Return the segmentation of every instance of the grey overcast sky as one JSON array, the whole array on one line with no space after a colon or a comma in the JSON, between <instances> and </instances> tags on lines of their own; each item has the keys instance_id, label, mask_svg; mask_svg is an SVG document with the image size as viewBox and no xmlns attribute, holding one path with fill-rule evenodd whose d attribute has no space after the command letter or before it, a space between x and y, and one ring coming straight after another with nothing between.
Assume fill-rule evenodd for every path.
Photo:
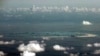
<instances>
[{"instance_id":1,"label":"grey overcast sky","mask_svg":"<svg viewBox=\"0 0 100 56\"><path fill-rule=\"evenodd\" d=\"M77 6L82 7L100 7L100 0L3 0L5 1L1 1L3 2L3 6L6 7L31 7L33 4L39 6L63 6L67 5L71 6L75 6L79 7Z\"/></svg>"}]
</instances>

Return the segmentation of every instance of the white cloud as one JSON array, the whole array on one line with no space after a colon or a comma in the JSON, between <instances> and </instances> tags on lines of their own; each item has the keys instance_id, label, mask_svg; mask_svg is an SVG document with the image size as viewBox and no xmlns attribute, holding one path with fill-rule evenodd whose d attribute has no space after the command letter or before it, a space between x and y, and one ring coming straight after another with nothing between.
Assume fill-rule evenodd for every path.
<instances>
[{"instance_id":1,"label":"white cloud","mask_svg":"<svg viewBox=\"0 0 100 56\"><path fill-rule=\"evenodd\" d=\"M36 53L27 51L25 51L20 55L23 56L36 56Z\"/></svg>"},{"instance_id":2,"label":"white cloud","mask_svg":"<svg viewBox=\"0 0 100 56\"><path fill-rule=\"evenodd\" d=\"M93 43L94 47L100 47L100 43L94 43L94 45Z\"/></svg>"},{"instance_id":3,"label":"white cloud","mask_svg":"<svg viewBox=\"0 0 100 56\"><path fill-rule=\"evenodd\" d=\"M100 12L100 8L99 7L98 12Z\"/></svg>"},{"instance_id":4,"label":"white cloud","mask_svg":"<svg viewBox=\"0 0 100 56\"><path fill-rule=\"evenodd\" d=\"M5 56L6 54L2 51L0 51L0 56Z\"/></svg>"},{"instance_id":5,"label":"white cloud","mask_svg":"<svg viewBox=\"0 0 100 56\"><path fill-rule=\"evenodd\" d=\"M88 8L84 7L78 8L80 7L73 7L72 9L76 12L88 12L90 10Z\"/></svg>"},{"instance_id":6,"label":"white cloud","mask_svg":"<svg viewBox=\"0 0 100 56\"><path fill-rule=\"evenodd\" d=\"M67 6L62 9L66 12L71 12L71 8L70 10L69 6Z\"/></svg>"},{"instance_id":7,"label":"white cloud","mask_svg":"<svg viewBox=\"0 0 100 56\"><path fill-rule=\"evenodd\" d=\"M100 47L100 43L94 43L92 44L88 44L85 46L90 47L94 47L92 46L96 47Z\"/></svg>"},{"instance_id":8,"label":"white cloud","mask_svg":"<svg viewBox=\"0 0 100 56\"><path fill-rule=\"evenodd\" d=\"M29 43L26 47L26 48L28 51L37 52L41 52L45 50L43 46L37 43Z\"/></svg>"},{"instance_id":9,"label":"white cloud","mask_svg":"<svg viewBox=\"0 0 100 56\"><path fill-rule=\"evenodd\" d=\"M58 6L39 6L41 7L33 5L33 7L31 8L15 8L17 9L11 8L7 8L9 9L4 8L0 8L0 10L2 10L7 12L16 11L14 12L21 11L30 11L30 10L34 12L55 12L53 11L58 12L63 12L61 11L66 12L73 12L71 11L76 12L100 12L100 8L96 8L82 7L69 7L68 5L60 7Z\"/></svg>"},{"instance_id":10,"label":"white cloud","mask_svg":"<svg viewBox=\"0 0 100 56\"><path fill-rule=\"evenodd\" d=\"M96 54L100 54L100 50L96 50L92 53Z\"/></svg>"},{"instance_id":11,"label":"white cloud","mask_svg":"<svg viewBox=\"0 0 100 56\"><path fill-rule=\"evenodd\" d=\"M69 53L71 54L68 56L78 56L78 54Z\"/></svg>"},{"instance_id":12,"label":"white cloud","mask_svg":"<svg viewBox=\"0 0 100 56\"><path fill-rule=\"evenodd\" d=\"M1 35L0 34L0 38L3 38L5 36Z\"/></svg>"},{"instance_id":13,"label":"white cloud","mask_svg":"<svg viewBox=\"0 0 100 56\"><path fill-rule=\"evenodd\" d=\"M94 43L92 44L88 44L85 46L90 47L94 47L92 46L96 47L100 47L100 43Z\"/></svg>"},{"instance_id":14,"label":"white cloud","mask_svg":"<svg viewBox=\"0 0 100 56\"><path fill-rule=\"evenodd\" d=\"M37 51L38 52L42 52L46 50L45 49L44 44L39 44L39 42L37 41L28 41L30 42L26 45L24 44L20 44L18 48L19 51L24 52L20 54L22 55L20 56L36 56Z\"/></svg>"},{"instance_id":15,"label":"white cloud","mask_svg":"<svg viewBox=\"0 0 100 56\"><path fill-rule=\"evenodd\" d=\"M29 8L17 8L16 11L29 11L31 9Z\"/></svg>"},{"instance_id":16,"label":"white cloud","mask_svg":"<svg viewBox=\"0 0 100 56\"><path fill-rule=\"evenodd\" d=\"M88 21L84 20L83 20L82 24L85 25L92 25L92 23Z\"/></svg>"},{"instance_id":17,"label":"white cloud","mask_svg":"<svg viewBox=\"0 0 100 56\"><path fill-rule=\"evenodd\" d=\"M73 12L100 12L100 8L93 8L81 7L73 7L65 6L61 7L55 6L49 6L51 7L47 6L39 7L34 5L32 9L32 11L38 11L47 12L60 11L58 12L62 11L69 12L75 11Z\"/></svg>"},{"instance_id":18,"label":"white cloud","mask_svg":"<svg viewBox=\"0 0 100 56\"><path fill-rule=\"evenodd\" d=\"M93 12L97 12L97 9L95 8L91 8L90 11Z\"/></svg>"},{"instance_id":19,"label":"white cloud","mask_svg":"<svg viewBox=\"0 0 100 56\"><path fill-rule=\"evenodd\" d=\"M70 54L66 51L64 51L64 54Z\"/></svg>"},{"instance_id":20,"label":"white cloud","mask_svg":"<svg viewBox=\"0 0 100 56\"><path fill-rule=\"evenodd\" d=\"M92 47L94 45L90 44L85 45L88 47Z\"/></svg>"},{"instance_id":21,"label":"white cloud","mask_svg":"<svg viewBox=\"0 0 100 56\"><path fill-rule=\"evenodd\" d=\"M68 48L71 50L76 49L73 47Z\"/></svg>"},{"instance_id":22,"label":"white cloud","mask_svg":"<svg viewBox=\"0 0 100 56\"><path fill-rule=\"evenodd\" d=\"M0 41L0 45L8 45L15 44L15 40L10 40L12 41Z\"/></svg>"},{"instance_id":23,"label":"white cloud","mask_svg":"<svg viewBox=\"0 0 100 56\"><path fill-rule=\"evenodd\" d=\"M62 51L66 50L66 48L62 46L58 45L54 45L53 48L54 50L58 51Z\"/></svg>"},{"instance_id":24,"label":"white cloud","mask_svg":"<svg viewBox=\"0 0 100 56\"><path fill-rule=\"evenodd\" d=\"M18 48L19 51L25 51L26 46L24 45L26 44L20 44Z\"/></svg>"},{"instance_id":25,"label":"white cloud","mask_svg":"<svg viewBox=\"0 0 100 56\"><path fill-rule=\"evenodd\" d=\"M30 52L40 52L45 51L45 48L43 44L40 44L36 41L30 41L29 44L25 45L24 44L20 44L18 48L19 51L26 51L26 50Z\"/></svg>"}]
</instances>

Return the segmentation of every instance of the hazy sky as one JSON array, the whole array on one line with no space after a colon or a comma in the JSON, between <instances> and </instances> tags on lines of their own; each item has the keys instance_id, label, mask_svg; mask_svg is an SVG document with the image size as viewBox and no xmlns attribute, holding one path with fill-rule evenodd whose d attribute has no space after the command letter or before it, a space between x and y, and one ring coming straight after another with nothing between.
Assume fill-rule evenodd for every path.
<instances>
[{"instance_id":1,"label":"hazy sky","mask_svg":"<svg viewBox=\"0 0 100 56\"><path fill-rule=\"evenodd\" d=\"M7 7L31 7L33 4L39 6L49 6L47 5L52 6L63 6L67 5L71 6L75 6L79 7L77 6L86 7L100 7L100 0L5 0L3 1L2 1L4 6Z\"/></svg>"}]
</instances>

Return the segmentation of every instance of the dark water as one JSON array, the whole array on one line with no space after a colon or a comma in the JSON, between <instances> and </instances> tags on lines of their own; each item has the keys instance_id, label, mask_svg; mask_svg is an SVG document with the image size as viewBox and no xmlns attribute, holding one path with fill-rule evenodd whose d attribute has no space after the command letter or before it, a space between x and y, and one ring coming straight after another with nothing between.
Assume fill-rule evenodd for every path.
<instances>
[{"instance_id":1,"label":"dark water","mask_svg":"<svg viewBox=\"0 0 100 56\"><path fill-rule=\"evenodd\" d=\"M46 45L46 50L43 52L37 53L37 56L72 56L69 54L77 54L79 56L99 56L99 54L93 54L94 51L100 49L100 47L94 47L94 46L90 48L85 46L88 44L100 43L100 36L99 38L100 32L100 22L99 24L100 18L99 20L100 16L99 15L100 13L86 12L85 13L81 12L78 13L74 12L69 13L61 12L51 12L53 13L47 12L40 12L24 11L13 11L13 10L9 12L4 10L2 11L1 9L0 14L0 34L3 35L3 38L0 38L1 41L9 41L13 40L16 42L13 44L3 45L2 43L0 46L0 51L4 51L6 54L7 52L6 56L20 56L20 52L17 49L20 44L23 43L27 44L28 42L32 40L36 40L40 42L40 44L43 39L43 37L47 37L51 40L44 40L44 42ZM65 47L73 47L76 49L70 50L65 50L69 53L68 54L64 54L64 51L57 51L53 50L52 46L54 45L57 44L61 45ZM85 34L94 34L98 36L93 38L92 37L90 38L84 37L86 38L81 38L75 37L79 35L83 35ZM89 21L93 23L93 25L84 25L83 26L82 21L85 20ZM86 54L88 55L85 55Z\"/></svg>"}]
</instances>

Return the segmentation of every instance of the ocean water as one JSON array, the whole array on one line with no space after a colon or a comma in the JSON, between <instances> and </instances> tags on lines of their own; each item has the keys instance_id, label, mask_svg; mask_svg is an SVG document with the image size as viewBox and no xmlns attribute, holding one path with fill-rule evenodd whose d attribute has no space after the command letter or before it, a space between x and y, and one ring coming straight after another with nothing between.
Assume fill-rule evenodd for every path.
<instances>
[{"instance_id":1,"label":"ocean water","mask_svg":"<svg viewBox=\"0 0 100 56\"><path fill-rule=\"evenodd\" d=\"M94 12L61 12L41 12L23 11L6 11L2 11L1 9L0 14L0 51L4 51L2 52L6 53L6 56L20 56L20 51L17 49L20 44L23 43L27 45L29 41L34 41L34 40L39 42L40 43L44 43L46 44L45 49L47 49L43 52L36 53L36 56L71 56L75 55L80 56L100 56L100 51L97 51L99 54L94 54L96 51L96 50L100 50L100 36L99 38L100 32L100 22L99 24L100 18L100 13L98 12L94 13ZM53 48L54 45L60 45L64 47L69 48L68 50L60 51L55 51ZM84 20L89 21L93 24L91 25L83 25L82 23ZM93 46L92 47L88 47L87 45L89 44ZM87 36L85 37L76 37L78 36ZM88 37L87 34L90 34ZM95 43L97 43L96 47L95 44ZM90 36L91 35L93 36Z\"/></svg>"}]
</instances>

